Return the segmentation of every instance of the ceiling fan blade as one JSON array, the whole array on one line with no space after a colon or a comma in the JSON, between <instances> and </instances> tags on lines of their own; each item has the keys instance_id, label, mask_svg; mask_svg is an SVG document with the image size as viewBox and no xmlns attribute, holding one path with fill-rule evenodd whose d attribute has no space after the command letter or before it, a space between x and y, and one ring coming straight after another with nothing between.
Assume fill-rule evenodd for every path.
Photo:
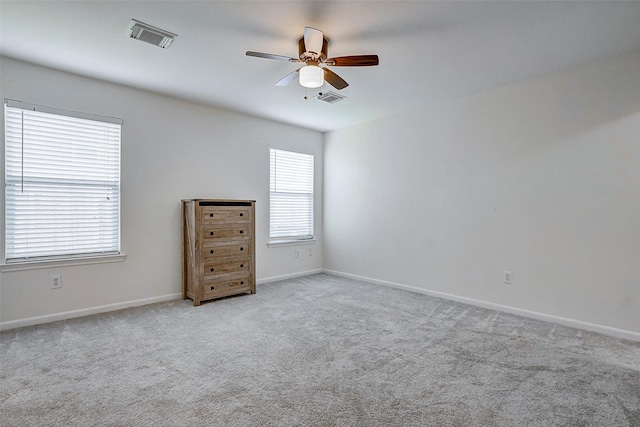
<instances>
[{"instance_id":1,"label":"ceiling fan blade","mask_svg":"<svg viewBox=\"0 0 640 427\"><path fill-rule=\"evenodd\" d=\"M310 27L305 27L304 32L304 44L306 48L306 52L310 52L319 55L322 53L323 41L323 34L320 30Z\"/></svg>"},{"instance_id":2,"label":"ceiling fan blade","mask_svg":"<svg viewBox=\"0 0 640 427\"><path fill-rule=\"evenodd\" d=\"M300 60L296 58L293 58L285 56L259 52L247 51L246 54L248 56L270 59L279 60L285 60L291 62L300 62Z\"/></svg>"},{"instance_id":3,"label":"ceiling fan blade","mask_svg":"<svg viewBox=\"0 0 640 427\"><path fill-rule=\"evenodd\" d=\"M326 61L328 65L337 66L375 66L379 65L379 59L377 55L356 55L354 56L346 56L340 57L330 58Z\"/></svg>"},{"instance_id":4,"label":"ceiling fan blade","mask_svg":"<svg viewBox=\"0 0 640 427\"><path fill-rule=\"evenodd\" d=\"M348 86L348 83L335 73L327 68L323 68L325 81L338 90L342 90Z\"/></svg>"},{"instance_id":5,"label":"ceiling fan blade","mask_svg":"<svg viewBox=\"0 0 640 427\"><path fill-rule=\"evenodd\" d=\"M288 74L277 82L274 86L285 86L289 84L298 78L298 73L301 67Z\"/></svg>"}]
</instances>

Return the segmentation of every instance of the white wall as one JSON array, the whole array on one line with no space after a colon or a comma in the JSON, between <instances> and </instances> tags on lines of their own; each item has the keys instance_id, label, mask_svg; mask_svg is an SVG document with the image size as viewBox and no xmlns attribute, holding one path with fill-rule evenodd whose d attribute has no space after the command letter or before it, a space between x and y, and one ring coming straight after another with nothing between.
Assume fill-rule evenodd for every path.
<instances>
[{"instance_id":1,"label":"white wall","mask_svg":"<svg viewBox=\"0 0 640 427\"><path fill-rule=\"evenodd\" d=\"M325 137L325 269L589 323L630 331L640 332L640 54L617 58L546 78L504 87L461 99L442 106L328 133ZM502 284L502 271L513 270L514 284Z\"/></svg>"},{"instance_id":2,"label":"white wall","mask_svg":"<svg viewBox=\"0 0 640 427\"><path fill-rule=\"evenodd\" d=\"M0 298L0 321L6 325L38 316L55 319L57 313L81 311L111 304L118 306L131 301L166 297L181 292L181 233L180 200L186 198L256 199L256 236L257 278L261 281L284 275L293 275L322 268L322 205L323 135L317 132L194 104L155 94L2 58L0 96L32 103L120 118L124 120L122 142L122 250L127 256L124 262L1 273ZM315 154L316 162L315 232L318 238L312 257L304 246L299 259L294 257L294 247L268 248L269 147ZM62 273L63 288L49 290L49 276L55 273Z\"/></svg>"},{"instance_id":3,"label":"white wall","mask_svg":"<svg viewBox=\"0 0 640 427\"><path fill-rule=\"evenodd\" d=\"M493 90L437 107L325 134L324 161L324 215L323 219L323 137L320 133L203 106L2 58L0 65L0 97L123 118L122 152L122 248L128 258L120 263L0 273L0 323L7 325L42 316L50 320L57 314L174 295L180 292L180 199L198 197L257 199L257 276L260 281L324 268L375 279L631 331L640 331L640 85L640 55L635 54L537 80ZM268 248L268 146L316 154L316 242L312 258L304 246L298 259L293 256L294 247ZM62 273L63 288L49 290L49 275ZM514 270L514 285L502 284L502 270Z\"/></svg>"}]
</instances>

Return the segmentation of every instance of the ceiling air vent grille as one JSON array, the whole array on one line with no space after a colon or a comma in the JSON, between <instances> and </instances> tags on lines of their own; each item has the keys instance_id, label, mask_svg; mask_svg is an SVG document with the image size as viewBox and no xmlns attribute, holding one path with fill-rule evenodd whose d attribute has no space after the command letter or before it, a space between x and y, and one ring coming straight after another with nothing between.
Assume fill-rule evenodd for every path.
<instances>
[{"instance_id":1,"label":"ceiling air vent grille","mask_svg":"<svg viewBox=\"0 0 640 427\"><path fill-rule=\"evenodd\" d=\"M333 92L328 91L330 92L323 93L315 97L319 100L332 104L340 101L346 98L346 97Z\"/></svg>"},{"instance_id":2,"label":"ceiling air vent grille","mask_svg":"<svg viewBox=\"0 0 640 427\"><path fill-rule=\"evenodd\" d=\"M173 40L177 35L172 33L149 25L136 20L132 19L127 29L127 35L132 38L146 42L165 49L169 47Z\"/></svg>"}]
</instances>

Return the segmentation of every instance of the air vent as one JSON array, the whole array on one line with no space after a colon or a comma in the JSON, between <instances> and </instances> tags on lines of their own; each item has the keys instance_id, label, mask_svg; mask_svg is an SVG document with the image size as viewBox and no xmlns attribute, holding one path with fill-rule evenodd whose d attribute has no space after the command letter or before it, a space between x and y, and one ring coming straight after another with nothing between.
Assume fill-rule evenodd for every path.
<instances>
[{"instance_id":1,"label":"air vent","mask_svg":"<svg viewBox=\"0 0 640 427\"><path fill-rule=\"evenodd\" d=\"M165 49L169 47L173 40L177 35L169 32L149 25L136 20L132 19L127 29L126 33L129 37L146 42Z\"/></svg>"},{"instance_id":2,"label":"air vent","mask_svg":"<svg viewBox=\"0 0 640 427\"><path fill-rule=\"evenodd\" d=\"M347 97L331 92L327 92L321 94L316 97L319 100L332 104L340 101L346 98Z\"/></svg>"}]
</instances>

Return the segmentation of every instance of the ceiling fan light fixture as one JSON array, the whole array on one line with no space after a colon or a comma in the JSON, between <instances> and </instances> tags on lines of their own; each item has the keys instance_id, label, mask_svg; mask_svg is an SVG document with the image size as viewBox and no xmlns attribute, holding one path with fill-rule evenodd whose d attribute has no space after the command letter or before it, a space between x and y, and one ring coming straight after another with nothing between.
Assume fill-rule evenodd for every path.
<instances>
[{"instance_id":1,"label":"ceiling fan light fixture","mask_svg":"<svg viewBox=\"0 0 640 427\"><path fill-rule=\"evenodd\" d=\"M318 66L314 65L309 65L302 67L299 71L299 81L300 85L306 88L317 88L321 87L324 83L324 72L322 68Z\"/></svg>"}]
</instances>

